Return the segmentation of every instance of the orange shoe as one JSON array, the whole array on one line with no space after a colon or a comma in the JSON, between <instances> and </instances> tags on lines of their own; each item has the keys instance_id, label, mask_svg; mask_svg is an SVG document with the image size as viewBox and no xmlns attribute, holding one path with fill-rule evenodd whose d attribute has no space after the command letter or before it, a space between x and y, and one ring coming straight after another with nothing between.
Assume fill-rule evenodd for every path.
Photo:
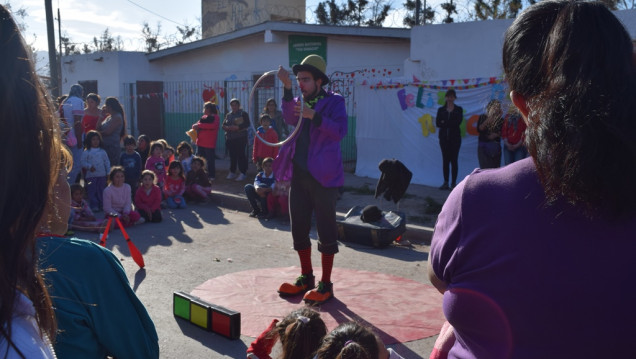
<instances>
[{"instance_id":1,"label":"orange shoe","mask_svg":"<svg viewBox=\"0 0 636 359\"><path fill-rule=\"evenodd\" d=\"M283 283L279 288L278 292L280 296L293 296L303 294L307 291L315 287L315 277L311 274L303 274L297 278L294 284L290 283Z\"/></svg>"},{"instance_id":2,"label":"orange shoe","mask_svg":"<svg viewBox=\"0 0 636 359\"><path fill-rule=\"evenodd\" d=\"M303 299L307 304L315 305L319 305L324 303L333 298L333 283L325 283L320 281L317 288L306 293Z\"/></svg>"}]
</instances>

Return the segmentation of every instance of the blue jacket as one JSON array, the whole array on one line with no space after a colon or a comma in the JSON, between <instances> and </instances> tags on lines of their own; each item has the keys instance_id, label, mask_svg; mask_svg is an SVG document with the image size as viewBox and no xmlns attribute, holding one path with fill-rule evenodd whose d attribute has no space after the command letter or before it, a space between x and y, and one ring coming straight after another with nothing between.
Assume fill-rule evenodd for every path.
<instances>
[{"instance_id":1,"label":"blue jacket","mask_svg":"<svg viewBox=\"0 0 636 359\"><path fill-rule=\"evenodd\" d=\"M309 171L314 178L324 187L341 187L344 183L344 175L340 142L346 135L348 129L346 108L344 98L332 92L328 92L326 97L319 100L313 109L322 115L322 122L320 126L311 126L310 131L310 140L307 163ZM292 160L295 152L296 142L302 129L299 129L293 139L282 146L276 159L273 164L274 176L280 181L290 181L293 173L293 165ZM282 100L282 107L283 117L286 123L295 126L309 126L311 120L303 118L299 125L298 116L294 115L294 108L299 98L288 101Z\"/></svg>"}]
</instances>

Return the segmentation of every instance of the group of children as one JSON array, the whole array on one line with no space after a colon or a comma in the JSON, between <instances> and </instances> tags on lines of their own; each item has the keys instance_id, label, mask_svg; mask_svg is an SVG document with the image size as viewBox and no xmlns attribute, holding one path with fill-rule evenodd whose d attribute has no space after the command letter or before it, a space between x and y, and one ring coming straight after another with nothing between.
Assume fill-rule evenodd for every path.
<instances>
[{"instance_id":1,"label":"group of children","mask_svg":"<svg viewBox=\"0 0 636 359\"><path fill-rule=\"evenodd\" d=\"M118 213L125 226L147 222L162 222L161 208L186 208L186 201L205 201L211 190L211 183L215 178L215 150L220 120L217 105L206 101L201 119L191 127L198 134L195 138L198 156L194 156L192 146L184 140L177 147L175 160L175 150L162 138L151 143L147 135L140 135L137 140L128 134L123 141L125 149L118 164L110 163L100 133L94 130L88 131L85 138L81 164L85 188L78 185L72 187L73 213L70 219L70 229L101 230L107 219L97 220L95 213L103 211L107 215ZM272 163L278 152L278 147L268 145L255 136L252 157L258 171L254 184L245 185L245 192L253 209L249 216L271 218L278 212L285 217L288 213L286 183L277 183L272 172ZM260 115L259 137L270 143L278 143L278 135L272 127L272 120L269 115Z\"/></svg>"},{"instance_id":2,"label":"group of children","mask_svg":"<svg viewBox=\"0 0 636 359\"><path fill-rule=\"evenodd\" d=\"M371 329L356 322L347 322L340 325L328 333L326 326L319 313L308 307L304 307L293 311L280 321L275 319L256 340L252 342L247 351L247 359L271 359L272 348L278 340L281 345L281 353L279 357L283 359L327 359L340 358L363 359L403 359L400 355L391 349L387 349L382 341Z\"/></svg>"},{"instance_id":3,"label":"group of children","mask_svg":"<svg viewBox=\"0 0 636 359\"><path fill-rule=\"evenodd\" d=\"M103 147L101 135L96 131L89 131L85 137L84 150L81 160L81 164L85 188L78 184L74 184L71 189L72 201L72 214L69 221L70 229L89 230L102 230L107 219L96 219L95 213L103 211L106 215L117 214L125 226L147 222L157 223L162 221L161 209L167 207L173 209L186 208L186 199L194 201L205 201L211 190L211 181L206 169L206 159L193 155L192 147L185 141L181 142L177 148L179 158L175 159L174 149L164 140L150 141L146 135L141 135L138 140L131 136L125 136L124 141L125 150L121 155L119 164L111 164Z\"/></svg>"}]
</instances>

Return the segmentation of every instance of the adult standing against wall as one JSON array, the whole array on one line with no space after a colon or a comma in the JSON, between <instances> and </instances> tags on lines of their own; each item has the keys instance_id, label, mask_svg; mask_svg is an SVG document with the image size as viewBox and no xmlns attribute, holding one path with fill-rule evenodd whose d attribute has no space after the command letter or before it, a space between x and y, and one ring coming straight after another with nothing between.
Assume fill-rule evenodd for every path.
<instances>
[{"instance_id":1,"label":"adult standing against wall","mask_svg":"<svg viewBox=\"0 0 636 359\"><path fill-rule=\"evenodd\" d=\"M0 99L0 143L2 147L0 160L5 169L0 179L0 260L0 358L55 358L51 347L56 331L56 323L50 298L41 274L38 270L35 246L36 233L40 230L40 225L50 221L45 209L55 183L65 183L68 178L59 172L62 147L59 125L54 115L54 108L46 101L47 93L36 73L25 44L17 26L10 13L4 6L0 5L0 61L0 82L4 91Z\"/></svg>"},{"instance_id":2,"label":"adult standing against wall","mask_svg":"<svg viewBox=\"0 0 636 359\"><path fill-rule=\"evenodd\" d=\"M108 97L105 101L105 110L109 115L98 125L97 129L102 136L104 149L107 153L111 164L115 164L119 163L121 152L121 141L126 133L126 127L125 116L123 108L119 101L114 97Z\"/></svg>"},{"instance_id":3,"label":"adult standing against wall","mask_svg":"<svg viewBox=\"0 0 636 359\"><path fill-rule=\"evenodd\" d=\"M461 135L460 126L463 119L463 108L459 106L455 105L456 93L454 89L449 89L445 95L445 104L437 110L436 125L439 129L439 142L442 154L444 183L438 189L447 190L456 187L458 172L458 158L461 145ZM449 172L452 173L451 181L449 187Z\"/></svg>"},{"instance_id":4,"label":"adult standing against wall","mask_svg":"<svg viewBox=\"0 0 636 359\"><path fill-rule=\"evenodd\" d=\"M237 181L241 181L245 180L247 171L248 161L246 152L248 140L248 130L250 123L248 114L240 108L240 103L238 99L232 98L230 102L231 112L226 115L222 127L225 132L226 146L228 149L230 157L230 170L227 179L234 179ZM235 174L238 166L239 174Z\"/></svg>"},{"instance_id":5,"label":"adult standing against wall","mask_svg":"<svg viewBox=\"0 0 636 359\"><path fill-rule=\"evenodd\" d=\"M70 128L70 131L67 135L67 144L72 154L73 160L72 168L68 175L69 183L74 183L78 182L81 169L81 157L83 150L83 146L82 133L83 135L82 121L85 106L82 98L83 94L83 87L78 84L72 85L68 96L64 101L62 108L63 115Z\"/></svg>"},{"instance_id":6,"label":"adult standing against wall","mask_svg":"<svg viewBox=\"0 0 636 359\"><path fill-rule=\"evenodd\" d=\"M262 113L263 114L267 114L271 119L272 126L278 135L278 139L282 141L289 136L289 127L285 122L283 118L282 113L278 108L275 98L269 98L267 101Z\"/></svg>"}]
</instances>

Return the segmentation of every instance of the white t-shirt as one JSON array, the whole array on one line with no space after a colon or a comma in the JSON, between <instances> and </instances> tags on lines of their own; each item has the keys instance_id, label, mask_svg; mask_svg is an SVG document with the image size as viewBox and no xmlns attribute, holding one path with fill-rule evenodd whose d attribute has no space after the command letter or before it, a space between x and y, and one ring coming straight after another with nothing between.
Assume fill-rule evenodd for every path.
<instances>
[{"instance_id":1,"label":"white t-shirt","mask_svg":"<svg viewBox=\"0 0 636 359\"><path fill-rule=\"evenodd\" d=\"M12 331L11 336L11 340L25 358L42 359L47 359L56 358L53 348L47 336L39 330L35 317L35 310L30 300L21 293L17 292L16 299L11 325ZM13 346L9 346L7 359L16 359L22 357L14 350ZM0 352L3 356L7 349L8 343L4 338L0 338Z\"/></svg>"},{"instance_id":2,"label":"white t-shirt","mask_svg":"<svg viewBox=\"0 0 636 359\"><path fill-rule=\"evenodd\" d=\"M72 97L68 97L63 104L62 107L64 113L64 117L67 121L70 128L69 136L74 136L74 126L75 120L74 116L78 116L82 117L84 114L84 101L80 98L74 96Z\"/></svg>"}]
</instances>

